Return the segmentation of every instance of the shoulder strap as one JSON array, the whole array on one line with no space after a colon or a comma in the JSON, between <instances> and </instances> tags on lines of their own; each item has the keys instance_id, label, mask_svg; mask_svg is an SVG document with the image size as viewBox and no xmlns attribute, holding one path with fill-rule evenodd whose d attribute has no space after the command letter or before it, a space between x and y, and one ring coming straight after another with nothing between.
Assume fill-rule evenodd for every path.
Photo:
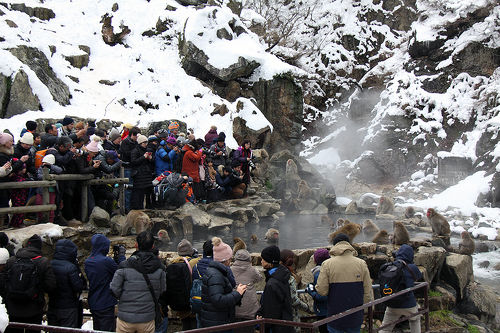
<instances>
[{"instance_id":1,"label":"shoulder strap","mask_svg":"<svg viewBox=\"0 0 500 333\"><path fill-rule=\"evenodd\" d=\"M415 282L417 279L417 278L414 272L408 267L407 263L403 260L400 261L404 264L403 265L409 272L412 276Z\"/></svg>"},{"instance_id":2,"label":"shoulder strap","mask_svg":"<svg viewBox=\"0 0 500 333\"><path fill-rule=\"evenodd\" d=\"M185 258L187 257L183 257L184 262L185 262L189 269L190 273L191 277L192 275L192 268L189 263L189 261Z\"/></svg>"},{"instance_id":3,"label":"shoulder strap","mask_svg":"<svg viewBox=\"0 0 500 333\"><path fill-rule=\"evenodd\" d=\"M137 270L136 268L136 270L143 275L144 280L145 280L152 297L155 305L156 310L160 310L160 307L157 299L154 292L154 289L148 276L143 270L144 270L144 268L142 264L142 262L139 262L141 267L141 271Z\"/></svg>"}]
</instances>

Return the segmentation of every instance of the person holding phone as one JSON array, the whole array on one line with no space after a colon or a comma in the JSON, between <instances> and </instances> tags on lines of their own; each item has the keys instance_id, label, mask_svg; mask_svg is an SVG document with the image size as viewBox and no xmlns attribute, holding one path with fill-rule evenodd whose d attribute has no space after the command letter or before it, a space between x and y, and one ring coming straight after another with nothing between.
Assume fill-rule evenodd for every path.
<instances>
[{"instance_id":1,"label":"person holding phone","mask_svg":"<svg viewBox=\"0 0 500 333\"><path fill-rule=\"evenodd\" d=\"M144 196L151 191L153 187L152 182L153 178L154 162L152 152L147 150L148 142L148 138L140 133L137 138L138 145L132 150L130 164L132 170L131 175L133 179L133 184L130 208L133 209L144 209Z\"/></svg>"}]
</instances>

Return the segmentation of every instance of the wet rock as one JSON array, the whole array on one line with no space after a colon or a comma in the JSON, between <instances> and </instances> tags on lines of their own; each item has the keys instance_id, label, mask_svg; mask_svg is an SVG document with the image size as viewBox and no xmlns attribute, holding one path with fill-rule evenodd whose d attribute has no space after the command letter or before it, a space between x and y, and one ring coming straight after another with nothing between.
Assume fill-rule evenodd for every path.
<instances>
[{"instance_id":1,"label":"wet rock","mask_svg":"<svg viewBox=\"0 0 500 333\"><path fill-rule=\"evenodd\" d=\"M345 210L345 214L348 215L354 215L359 214L358 207L356 201L351 201L347 206Z\"/></svg>"},{"instance_id":2,"label":"wet rock","mask_svg":"<svg viewBox=\"0 0 500 333\"><path fill-rule=\"evenodd\" d=\"M493 269L497 271L500 271L500 263L498 263L494 265Z\"/></svg>"},{"instance_id":3,"label":"wet rock","mask_svg":"<svg viewBox=\"0 0 500 333\"><path fill-rule=\"evenodd\" d=\"M459 311L463 313L472 314L476 315L479 319L481 321L485 323L494 323L496 312L496 306L497 302L495 292L491 288L472 281L464 290L463 299L458 305Z\"/></svg>"},{"instance_id":4,"label":"wet rock","mask_svg":"<svg viewBox=\"0 0 500 333\"><path fill-rule=\"evenodd\" d=\"M110 221L109 225L110 223L109 229L110 227L110 233L114 235L118 235L120 234L122 230L126 220L126 216L122 215L116 215L112 217L111 217Z\"/></svg>"},{"instance_id":5,"label":"wet rock","mask_svg":"<svg viewBox=\"0 0 500 333\"><path fill-rule=\"evenodd\" d=\"M364 255L375 254L377 249L377 244L375 243L367 242L363 242L361 243L354 243L352 244L355 250L360 254Z\"/></svg>"},{"instance_id":6,"label":"wet rock","mask_svg":"<svg viewBox=\"0 0 500 333\"><path fill-rule=\"evenodd\" d=\"M25 112L30 110L37 111L41 109L40 101L36 95L32 91L27 74L21 69L16 75L13 81L12 85L10 89L10 97L4 117L8 118L18 114L21 114Z\"/></svg>"},{"instance_id":7,"label":"wet rock","mask_svg":"<svg viewBox=\"0 0 500 333\"><path fill-rule=\"evenodd\" d=\"M314 207L313 214L317 215L321 215L328 214L328 209L325 205L321 204L319 204L315 209Z\"/></svg>"},{"instance_id":8,"label":"wet rock","mask_svg":"<svg viewBox=\"0 0 500 333\"><path fill-rule=\"evenodd\" d=\"M89 218L89 221L98 227L102 227L109 228L110 226L110 216L106 211L101 208L97 206L95 206Z\"/></svg>"},{"instance_id":9,"label":"wet rock","mask_svg":"<svg viewBox=\"0 0 500 333\"><path fill-rule=\"evenodd\" d=\"M456 254L452 253L447 256L444 264L442 270L440 278L442 279L454 287L457 293L457 297L459 300L463 298L464 294L464 289L469 283L473 281L473 275L472 260L471 256L465 255Z\"/></svg>"},{"instance_id":10,"label":"wet rock","mask_svg":"<svg viewBox=\"0 0 500 333\"><path fill-rule=\"evenodd\" d=\"M35 72L37 76L48 89L55 101L64 106L69 104L70 94L69 88L64 82L60 80L50 66L48 60L43 52L35 48L22 45L9 50L13 55Z\"/></svg>"},{"instance_id":11,"label":"wet rock","mask_svg":"<svg viewBox=\"0 0 500 333\"><path fill-rule=\"evenodd\" d=\"M414 238L409 240L408 245L413 246L411 247L415 249L423 246L424 247L430 247L432 246L431 242L427 239Z\"/></svg>"},{"instance_id":12,"label":"wet rock","mask_svg":"<svg viewBox=\"0 0 500 333\"><path fill-rule=\"evenodd\" d=\"M445 248L431 246L433 247L419 247L414 257L414 263L418 266L423 266L426 270L428 274L428 278L427 282L432 282L438 273L445 260L446 252Z\"/></svg>"},{"instance_id":13,"label":"wet rock","mask_svg":"<svg viewBox=\"0 0 500 333\"><path fill-rule=\"evenodd\" d=\"M490 266L490 262L486 260L487 261L484 261L480 262L478 266L481 268L488 268Z\"/></svg>"}]
</instances>

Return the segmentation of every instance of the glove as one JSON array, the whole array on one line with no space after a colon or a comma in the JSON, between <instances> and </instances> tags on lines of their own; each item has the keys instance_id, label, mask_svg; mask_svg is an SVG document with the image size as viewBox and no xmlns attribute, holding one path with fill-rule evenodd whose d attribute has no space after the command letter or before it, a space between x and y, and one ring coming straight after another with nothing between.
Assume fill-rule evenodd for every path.
<instances>
[{"instance_id":1,"label":"glove","mask_svg":"<svg viewBox=\"0 0 500 333\"><path fill-rule=\"evenodd\" d=\"M309 294L310 294L315 291L315 286L311 283L309 283L306 288L306 292Z\"/></svg>"}]
</instances>

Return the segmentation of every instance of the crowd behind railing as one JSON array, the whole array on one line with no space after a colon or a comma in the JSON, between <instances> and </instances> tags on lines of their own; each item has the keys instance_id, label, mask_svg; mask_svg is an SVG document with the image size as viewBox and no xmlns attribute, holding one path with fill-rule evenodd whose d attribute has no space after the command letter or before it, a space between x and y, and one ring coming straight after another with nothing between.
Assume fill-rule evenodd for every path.
<instances>
[{"instance_id":1,"label":"crowd behind railing","mask_svg":"<svg viewBox=\"0 0 500 333\"><path fill-rule=\"evenodd\" d=\"M110 257L110 240L102 234L92 235L90 255L85 260L83 273L77 260L78 247L69 238L56 241L53 259L49 260L42 255L42 239L37 235L30 236L24 247L14 253L3 247L9 244L6 234L0 233L0 292L5 303L10 321L16 323L41 324L45 317L49 326L80 328L83 322L82 291L88 290L87 303L91 313L94 330L115 332L167 332L169 315L180 319L183 331L200 328L206 328L264 318L265 332L292 332L299 327L318 328L320 332L360 332L364 319L363 310L367 308L369 317L368 328L372 331L373 309L367 305L374 300L372 281L365 260L359 259L346 234L339 234L334 240L331 250L317 249L312 256L316 266L312 269L314 280L304 291L312 297L313 307L298 296L297 285L301 284L301 275L294 270L297 258L293 251L273 245L264 248L260 255L262 267L265 271L265 286L259 300L256 287L264 277L252 263L251 255L245 248L235 251L218 236L204 242L202 258L187 239L183 239L177 246L177 256L168 263L160 259L153 234L148 230L137 235L136 251L126 260L126 248L121 245L114 246ZM411 333L420 333L420 314L426 314L426 330L428 330L428 308L427 295L424 309L419 310L413 290L402 290L414 287L415 281L423 277L413 262L413 248L403 244L395 255L395 261L390 264L401 269L391 270L390 280L385 279L385 265L380 269L379 277L381 296L397 296L385 301L386 308L381 332L390 332L401 316L409 318ZM311 326L301 323L293 327L286 323L272 320L300 322L299 311L314 312L319 320ZM246 324L232 327L227 331L254 332L254 325ZM21 328L13 324L6 332L21 332Z\"/></svg>"},{"instance_id":2,"label":"crowd behind railing","mask_svg":"<svg viewBox=\"0 0 500 333\"><path fill-rule=\"evenodd\" d=\"M82 123L66 117L58 123L46 123L43 134L38 133L38 124L29 120L15 144L13 135L5 131L0 134L0 182L21 182L46 179L46 174L55 175L65 174L92 175L96 178L120 176L120 169L124 168L123 177L129 179L121 208L125 213L132 209L155 208L178 208L186 202L198 203L246 197L251 171L254 166L250 140L243 140L235 151L225 145L226 137L223 132L218 133L216 126L212 126L203 139L195 137L194 133L180 133L178 121L171 121L167 128L159 128L147 136L140 129L129 124L108 131L96 127L94 122ZM96 205L111 214L117 209L119 194L118 184L98 184L87 188L80 180L57 180L57 185L48 187L47 204L55 204L56 208L45 219L42 212L38 212L37 221L76 225L93 211ZM42 188L20 188L0 188L0 208L15 207L45 203ZM26 226L25 213L13 213L11 217L0 213L0 229L4 224L16 228ZM82 210L82 195L88 205Z\"/></svg>"}]
</instances>

